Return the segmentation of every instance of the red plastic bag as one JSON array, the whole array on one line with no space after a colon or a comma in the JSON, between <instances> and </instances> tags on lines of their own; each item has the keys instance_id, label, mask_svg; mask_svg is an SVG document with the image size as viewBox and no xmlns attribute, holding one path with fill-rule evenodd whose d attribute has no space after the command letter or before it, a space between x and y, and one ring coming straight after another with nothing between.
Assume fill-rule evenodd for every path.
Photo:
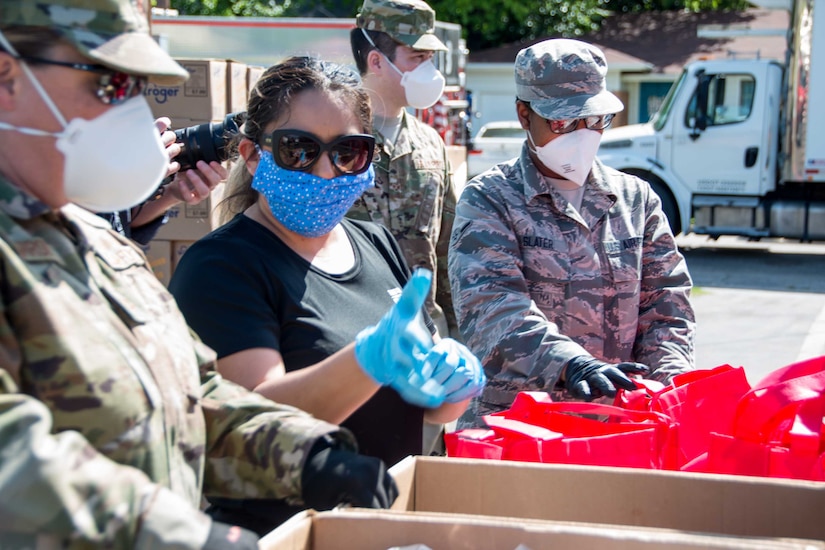
<instances>
[{"instance_id":1,"label":"red plastic bag","mask_svg":"<svg viewBox=\"0 0 825 550\"><path fill-rule=\"evenodd\" d=\"M743 368L725 365L710 369L694 370L675 376L667 386L656 383L658 387L647 380L635 380L640 389L629 392L620 389L615 400L616 405L657 412L667 416L678 429L677 451L669 456L672 460L662 465L666 469L679 469L708 450L712 433L731 434L736 407L740 399L751 389Z\"/></svg>"},{"instance_id":2,"label":"red plastic bag","mask_svg":"<svg viewBox=\"0 0 825 550\"><path fill-rule=\"evenodd\" d=\"M631 410L650 411L652 401L655 395L666 389L666 386L660 382L652 380L634 378L633 381L637 384L637 389L633 391L619 389L612 405Z\"/></svg>"},{"instance_id":3,"label":"red plastic bag","mask_svg":"<svg viewBox=\"0 0 825 550\"><path fill-rule=\"evenodd\" d=\"M552 402L548 394L539 392L520 392L509 410L483 417L492 430L484 433L481 443L501 447L501 459L537 462L649 468L660 468L667 454L673 451L673 436L668 418L653 412L633 411L607 405L577 402ZM479 435L477 430L463 430L447 435L448 456L476 457L489 449L475 444ZM608 417L607 422L587 416Z\"/></svg>"},{"instance_id":4,"label":"red plastic bag","mask_svg":"<svg viewBox=\"0 0 825 550\"><path fill-rule=\"evenodd\" d=\"M504 441L502 437L496 435L493 430L483 429L466 429L454 432L448 432L444 434L445 444L448 456L454 457L469 458L491 459L502 460L504 455Z\"/></svg>"},{"instance_id":5,"label":"red plastic bag","mask_svg":"<svg viewBox=\"0 0 825 550\"><path fill-rule=\"evenodd\" d=\"M731 434L737 403L751 389L743 369L725 365L706 371L698 370L679 375L673 378L668 389L656 395L653 409L670 417L679 427L679 456L676 466L680 467L708 450L712 433Z\"/></svg>"},{"instance_id":6,"label":"red plastic bag","mask_svg":"<svg viewBox=\"0 0 825 550\"><path fill-rule=\"evenodd\" d=\"M790 365L772 372L737 402L731 434L712 433L707 455L699 458L688 468L699 471L825 481L825 432L822 427L825 416L825 356Z\"/></svg>"}]
</instances>

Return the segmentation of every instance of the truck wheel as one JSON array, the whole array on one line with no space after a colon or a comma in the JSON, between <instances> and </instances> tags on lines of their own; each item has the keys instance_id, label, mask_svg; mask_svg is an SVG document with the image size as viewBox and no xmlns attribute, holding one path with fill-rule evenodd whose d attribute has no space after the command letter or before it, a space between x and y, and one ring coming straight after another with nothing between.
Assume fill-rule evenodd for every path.
<instances>
[{"instance_id":1,"label":"truck wheel","mask_svg":"<svg viewBox=\"0 0 825 550\"><path fill-rule=\"evenodd\" d=\"M663 211L668 221L674 236L681 232L681 225L679 213L675 200L666 185L656 176L648 172L627 170L625 172L640 178L648 182L653 190L659 197L661 201Z\"/></svg>"},{"instance_id":2,"label":"truck wheel","mask_svg":"<svg viewBox=\"0 0 825 550\"><path fill-rule=\"evenodd\" d=\"M674 200L669 190L662 184L656 181L650 181L651 188L661 198L663 212L668 220L671 230L674 235L678 235L681 231L680 217Z\"/></svg>"}]
</instances>

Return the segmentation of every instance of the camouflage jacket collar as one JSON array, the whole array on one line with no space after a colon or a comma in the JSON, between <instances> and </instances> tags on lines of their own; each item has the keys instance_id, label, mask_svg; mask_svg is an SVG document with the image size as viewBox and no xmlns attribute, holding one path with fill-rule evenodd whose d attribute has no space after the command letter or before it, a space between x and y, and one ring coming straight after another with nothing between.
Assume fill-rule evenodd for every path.
<instances>
[{"instance_id":1,"label":"camouflage jacket collar","mask_svg":"<svg viewBox=\"0 0 825 550\"><path fill-rule=\"evenodd\" d=\"M373 132L376 136L376 144L385 155L391 160L412 152L412 146L409 133L411 125L416 123L411 120L415 117L412 117L405 108L402 112L402 117L396 138L394 142L387 141L383 135L378 132Z\"/></svg>"},{"instance_id":2,"label":"camouflage jacket collar","mask_svg":"<svg viewBox=\"0 0 825 550\"><path fill-rule=\"evenodd\" d=\"M42 215L51 211L51 208L37 199L20 189L5 178L4 176L0 175L0 210L13 218L22 219L31 219Z\"/></svg>"}]
</instances>

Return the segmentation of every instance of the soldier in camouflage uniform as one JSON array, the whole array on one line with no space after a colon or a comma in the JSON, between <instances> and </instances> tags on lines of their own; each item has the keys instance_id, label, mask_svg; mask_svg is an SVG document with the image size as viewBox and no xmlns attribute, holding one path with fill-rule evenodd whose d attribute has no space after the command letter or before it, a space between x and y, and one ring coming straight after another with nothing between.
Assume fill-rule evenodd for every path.
<instances>
[{"instance_id":1,"label":"soldier in camouflage uniform","mask_svg":"<svg viewBox=\"0 0 825 550\"><path fill-rule=\"evenodd\" d=\"M373 126L376 139L375 187L366 191L349 212L348 217L376 222L388 228L398 242L410 268L425 267L433 272L433 280L426 306L441 336L459 338L447 272L447 253L455 212L457 196L444 142L435 130L408 113L405 107L428 108L439 99L443 91L444 79L431 65L434 52L448 49L435 35L435 12L423 0L365 0L356 19L356 27L351 32L352 52L365 87L370 94L374 117ZM442 427L425 423L423 447L426 453L443 454Z\"/></svg>"},{"instance_id":2,"label":"soldier in camouflage uniform","mask_svg":"<svg viewBox=\"0 0 825 550\"><path fill-rule=\"evenodd\" d=\"M357 455L351 434L296 409L274 403L222 379L215 370L215 356L188 328L174 301L151 272L140 250L109 228L105 220L72 203L119 207L129 206L111 198L122 191L138 202L156 187L169 163L141 90L147 77L162 82L182 82L188 74L149 37L146 19L129 0L4 0L0 9L0 314L0 547L212 548L257 548L257 534L213 521L199 509L203 496L288 499L327 508L343 501L388 507L396 489L380 461ZM120 179L99 178L96 169L109 176L125 167L143 174L146 163L153 171L136 196L128 171Z\"/></svg>"},{"instance_id":3,"label":"soldier in camouflage uniform","mask_svg":"<svg viewBox=\"0 0 825 550\"><path fill-rule=\"evenodd\" d=\"M365 0L351 34L353 55L371 99L374 116L374 131L377 146L375 188L366 191L348 214L350 218L374 221L388 228L399 243L410 268L425 267L435 274L426 306L442 337L458 337L446 266L447 252L457 198L444 142L435 130L408 113L404 107L428 108L442 95L444 79L432 66L431 60L435 52L448 49L434 34L435 12L422 0Z\"/></svg>"},{"instance_id":4,"label":"soldier in camouflage uniform","mask_svg":"<svg viewBox=\"0 0 825 550\"><path fill-rule=\"evenodd\" d=\"M694 367L694 316L689 299L692 284L683 255L679 253L658 197L646 182L606 167L595 156L602 131L624 105L605 88L606 63L602 52L591 45L575 40L559 39L543 41L519 52L515 64L518 118L528 135L520 157L494 167L470 181L459 202L449 251L449 272L461 334L473 352L483 361L489 383L459 421L459 427L483 426L482 415L507 409L519 391L549 391L555 399L589 399L614 396L617 387L634 388L628 375L643 374L665 383L674 375Z\"/></svg>"}]
</instances>

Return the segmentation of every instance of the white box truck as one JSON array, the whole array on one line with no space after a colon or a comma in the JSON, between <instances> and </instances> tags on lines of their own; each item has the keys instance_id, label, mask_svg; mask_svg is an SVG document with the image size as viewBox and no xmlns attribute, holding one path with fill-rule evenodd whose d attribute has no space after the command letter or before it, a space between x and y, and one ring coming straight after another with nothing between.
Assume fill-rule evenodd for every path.
<instances>
[{"instance_id":1,"label":"white box truck","mask_svg":"<svg viewBox=\"0 0 825 550\"><path fill-rule=\"evenodd\" d=\"M649 123L610 129L604 134L598 156L605 164L648 180L660 197L674 233L689 232L713 236L738 235L752 238L783 237L804 241L825 240L825 54L825 0L791 0L787 6L791 13L786 64L757 59L702 60L688 64Z\"/></svg>"}]
</instances>

